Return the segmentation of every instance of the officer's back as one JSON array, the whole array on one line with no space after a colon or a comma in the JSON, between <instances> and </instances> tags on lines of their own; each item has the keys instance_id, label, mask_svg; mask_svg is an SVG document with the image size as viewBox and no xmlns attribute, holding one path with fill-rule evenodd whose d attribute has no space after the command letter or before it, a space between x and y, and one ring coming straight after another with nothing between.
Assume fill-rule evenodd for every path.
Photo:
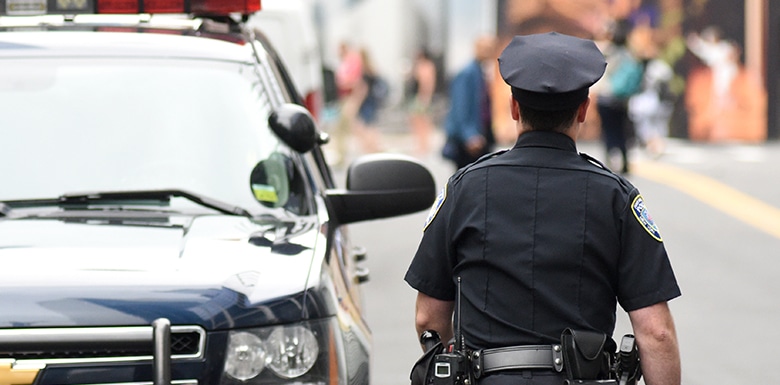
<instances>
[{"instance_id":1,"label":"officer's back","mask_svg":"<svg viewBox=\"0 0 780 385\"><path fill-rule=\"evenodd\" d=\"M614 327L617 285L615 280L620 252L620 223L624 218L615 218L612 213L623 211L632 188L624 181L593 164L575 152L570 139L560 133L530 132L523 135L515 149L472 166L449 184L451 206L470 209L449 211L449 233L453 235L452 251L456 256L453 272L463 280L462 314L464 335L470 345L483 348L526 344L557 343L564 328L575 327L612 333ZM561 148L549 147L551 143ZM605 233L604 228L614 229ZM478 236L468 232L480 232Z\"/></svg>"},{"instance_id":2,"label":"officer's back","mask_svg":"<svg viewBox=\"0 0 780 385\"><path fill-rule=\"evenodd\" d=\"M602 76L606 63L593 42L559 34L516 36L499 58L500 72L512 90L512 118L517 121L518 141L512 150L485 157L457 172L446 184L426 223L424 235L405 278L418 292L416 322L417 331L436 330L445 340L453 336L453 312L457 299L460 304L458 317L466 348L474 353L472 367L481 384L506 383L561 384L576 362L563 362L565 375L555 353L564 333L573 331L611 337L614 330L616 303L628 312L639 344L648 383L680 384L679 352L672 319L666 301L681 295L659 232L647 210L642 195L629 182L605 169L599 162L577 152L575 139L589 109L588 88Z\"/></svg>"}]
</instances>

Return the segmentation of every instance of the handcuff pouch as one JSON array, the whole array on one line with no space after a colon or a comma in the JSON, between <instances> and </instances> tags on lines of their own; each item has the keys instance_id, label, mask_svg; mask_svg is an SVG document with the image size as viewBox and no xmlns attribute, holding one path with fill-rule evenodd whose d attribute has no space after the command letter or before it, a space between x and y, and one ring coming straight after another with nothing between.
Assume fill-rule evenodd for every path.
<instances>
[{"instance_id":1,"label":"handcuff pouch","mask_svg":"<svg viewBox=\"0 0 780 385\"><path fill-rule=\"evenodd\" d=\"M610 371L616 346L615 342L605 334L596 332L589 331L575 330L568 328L561 334L561 341L563 352L565 372L569 380L604 380L610 378Z\"/></svg>"}]
</instances>

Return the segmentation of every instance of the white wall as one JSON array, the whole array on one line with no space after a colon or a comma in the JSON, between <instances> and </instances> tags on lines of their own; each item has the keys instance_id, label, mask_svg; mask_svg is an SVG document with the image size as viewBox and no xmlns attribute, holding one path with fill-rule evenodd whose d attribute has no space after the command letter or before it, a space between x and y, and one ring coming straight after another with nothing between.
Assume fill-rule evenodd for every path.
<instances>
[{"instance_id":1,"label":"white wall","mask_svg":"<svg viewBox=\"0 0 780 385\"><path fill-rule=\"evenodd\" d=\"M473 57L473 43L477 37L486 34L495 35L496 31L497 9L497 0L484 0L480 1L466 0L449 0L448 44L446 50L446 73L451 76L468 63Z\"/></svg>"},{"instance_id":2,"label":"white wall","mask_svg":"<svg viewBox=\"0 0 780 385\"><path fill-rule=\"evenodd\" d=\"M394 98L400 97L402 83L408 63L407 56L405 52L405 43L408 39L407 34L407 23L408 13L404 12L404 6L409 0L362 0L351 6L347 1L319 0L324 13L325 19L322 32L324 36L324 62L330 67L335 69L339 63L338 48L340 42L346 41L356 47L366 47L372 57L377 70L386 77L391 86Z\"/></svg>"},{"instance_id":3,"label":"white wall","mask_svg":"<svg viewBox=\"0 0 780 385\"><path fill-rule=\"evenodd\" d=\"M396 101L400 99L404 80L415 52L421 44L425 44L437 54L443 54L446 75L450 76L467 63L473 55L473 41L481 34L496 34L496 0L316 0L322 12L323 55L325 64L334 68L339 62L337 50L339 42L345 40L355 45L368 47L378 69L389 80Z\"/></svg>"}]
</instances>

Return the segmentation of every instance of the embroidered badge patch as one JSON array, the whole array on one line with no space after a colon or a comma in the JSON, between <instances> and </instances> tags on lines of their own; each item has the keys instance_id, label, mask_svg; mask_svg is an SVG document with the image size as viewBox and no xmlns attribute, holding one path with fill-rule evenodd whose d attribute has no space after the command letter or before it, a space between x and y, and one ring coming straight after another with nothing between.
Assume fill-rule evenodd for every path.
<instances>
[{"instance_id":1,"label":"embroidered badge patch","mask_svg":"<svg viewBox=\"0 0 780 385\"><path fill-rule=\"evenodd\" d=\"M436 198L430 210L426 219L423 229L424 232L430 224L438 213L442 205L446 198L447 194L447 185L446 183Z\"/></svg>"},{"instance_id":2,"label":"embroidered badge patch","mask_svg":"<svg viewBox=\"0 0 780 385\"><path fill-rule=\"evenodd\" d=\"M634 200L632 204L632 210L634 215L638 221L645 229L651 236L660 242L662 242L662 238L658 228L652 219L646 207L641 195L638 195Z\"/></svg>"}]
</instances>

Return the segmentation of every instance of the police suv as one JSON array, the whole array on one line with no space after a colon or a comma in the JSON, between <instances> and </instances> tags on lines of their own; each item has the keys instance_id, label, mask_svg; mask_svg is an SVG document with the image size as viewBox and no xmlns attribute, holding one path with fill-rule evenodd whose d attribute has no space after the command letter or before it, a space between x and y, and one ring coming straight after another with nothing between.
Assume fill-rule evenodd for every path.
<instances>
[{"instance_id":1,"label":"police suv","mask_svg":"<svg viewBox=\"0 0 780 385\"><path fill-rule=\"evenodd\" d=\"M319 131L276 53L261 34L245 27L249 15L262 10L258 0L0 0L0 289L0 385L134 384L217 385L258 384L367 384L372 336L361 314L360 284L368 275L358 264L364 253L349 242L346 224L416 212L430 206L436 193L432 176L422 164L401 155L380 154L358 158L346 171L346 184L340 189L322 153L328 135Z\"/></svg>"}]
</instances>

